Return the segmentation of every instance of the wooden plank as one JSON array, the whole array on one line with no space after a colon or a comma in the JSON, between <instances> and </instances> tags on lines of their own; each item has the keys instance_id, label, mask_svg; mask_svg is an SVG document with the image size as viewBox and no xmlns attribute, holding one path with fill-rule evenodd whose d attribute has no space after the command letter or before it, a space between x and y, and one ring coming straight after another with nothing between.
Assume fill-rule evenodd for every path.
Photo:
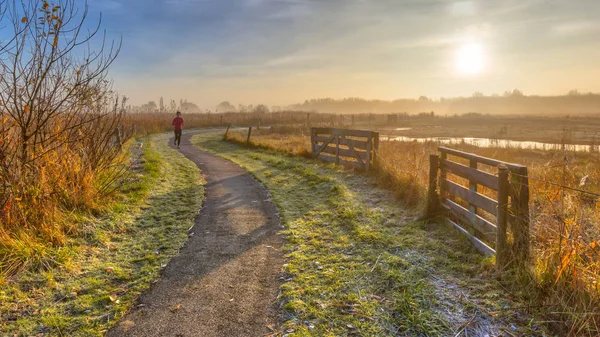
<instances>
[{"instance_id":1,"label":"wooden plank","mask_svg":"<svg viewBox=\"0 0 600 337\"><path fill-rule=\"evenodd\" d=\"M339 163L340 165L349 166L353 166L359 169L364 169L364 165L360 163L351 161L344 160L343 158L339 158ZM338 164L338 158L334 156L320 155L317 158L326 162L337 164Z\"/></svg>"},{"instance_id":2,"label":"wooden plank","mask_svg":"<svg viewBox=\"0 0 600 337\"><path fill-rule=\"evenodd\" d=\"M485 186L496 191L498 190L498 178L491 174L475 169L447 160L441 160L442 166L447 170L445 171L456 175L466 179L470 178L478 184Z\"/></svg>"},{"instance_id":3,"label":"wooden plank","mask_svg":"<svg viewBox=\"0 0 600 337\"><path fill-rule=\"evenodd\" d=\"M340 148L339 151L339 156L347 157L356 158L354 152L350 151L352 150L344 149ZM338 147L328 146L326 148L321 151L321 153L325 153L329 154L336 155L338 154ZM366 156L366 152L357 152L357 154L360 158L361 160L365 160Z\"/></svg>"},{"instance_id":4,"label":"wooden plank","mask_svg":"<svg viewBox=\"0 0 600 337\"><path fill-rule=\"evenodd\" d=\"M346 138L346 140L340 142L341 145L345 145L349 146L351 145L356 149L366 150L367 145L367 141L363 141L359 140L351 139ZM315 135L313 141L316 143L321 143L326 142L329 138L330 137L318 136Z\"/></svg>"},{"instance_id":5,"label":"wooden plank","mask_svg":"<svg viewBox=\"0 0 600 337\"><path fill-rule=\"evenodd\" d=\"M346 136L359 137L370 137L373 133L373 131L365 130L352 130L346 129L326 128L312 128L315 130L315 134L329 134L342 136L342 135Z\"/></svg>"},{"instance_id":6,"label":"wooden plank","mask_svg":"<svg viewBox=\"0 0 600 337\"><path fill-rule=\"evenodd\" d=\"M446 219L448 223L452 225L468 238L477 250L483 255L487 257L491 257L496 253L493 249L483 242L471 234L463 228L451 220L450 219Z\"/></svg>"},{"instance_id":7,"label":"wooden plank","mask_svg":"<svg viewBox=\"0 0 600 337\"><path fill-rule=\"evenodd\" d=\"M328 145L335 137L334 135L331 135L326 142L319 146L314 156L318 156Z\"/></svg>"},{"instance_id":8,"label":"wooden plank","mask_svg":"<svg viewBox=\"0 0 600 337\"><path fill-rule=\"evenodd\" d=\"M485 157L480 156L473 154L445 147L438 147L438 150L443 153L445 153L459 157L469 159L473 159L480 163L496 167L499 165L503 164L507 167L512 171L520 170L525 166L516 164L508 163Z\"/></svg>"},{"instance_id":9,"label":"wooden plank","mask_svg":"<svg viewBox=\"0 0 600 337\"><path fill-rule=\"evenodd\" d=\"M365 151L366 151L368 142L366 140L362 141L362 140L351 139L345 138L346 140L344 144L345 145L349 146L352 145L355 149L359 149Z\"/></svg>"},{"instance_id":10,"label":"wooden plank","mask_svg":"<svg viewBox=\"0 0 600 337\"><path fill-rule=\"evenodd\" d=\"M364 164L363 159L363 157L361 157L361 153L357 152L354 147L352 143L353 142L347 142L347 139L344 137L346 136L341 136L341 140L348 146L354 155L354 156L357 160L359 162L362 164Z\"/></svg>"},{"instance_id":11,"label":"wooden plank","mask_svg":"<svg viewBox=\"0 0 600 337\"><path fill-rule=\"evenodd\" d=\"M498 204L497 201L472 191L451 181L445 180L441 183L450 194L458 197L496 216L497 214L497 208Z\"/></svg>"},{"instance_id":12,"label":"wooden plank","mask_svg":"<svg viewBox=\"0 0 600 337\"><path fill-rule=\"evenodd\" d=\"M455 216L462 221L467 223L476 230L483 234L490 242L496 242L496 236L497 228L494 224L479 216L470 212L463 207L452 201L447 199L443 199L442 206L452 213Z\"/></svg>"}]
</instances>

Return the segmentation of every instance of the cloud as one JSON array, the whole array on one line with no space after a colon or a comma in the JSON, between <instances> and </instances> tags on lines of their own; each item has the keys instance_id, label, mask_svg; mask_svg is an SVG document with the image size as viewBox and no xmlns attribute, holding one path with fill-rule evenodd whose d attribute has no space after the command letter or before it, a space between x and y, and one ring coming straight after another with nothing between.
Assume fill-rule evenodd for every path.
<instances>
[{"instance_id":1,"label":"cloud","mask_svg":"<svg viewBox=\"0 0 600 337\"><path fill-rule=\"evenodd\" d=\"M553 27L553 31L557 34L563 36L586 35L584 34L600 33L600 22L594 21L585 20L583 21L577 21L567 22L561 23Z\"/></svg>"},{"instance_id":2,"label":"cloud","mask_svg":"<svg viewBox=\"0 0 600 337\"><path fill-rule=\"evenodd\" d=\"M128 78L128 83L138 82L141 87L151 78L173 81L223 83L237 83L241 92L245 83L268 83L275 87L309 78L313 82L342 84L338 90L344 90L344 85L359 78L378 79L382 84L397 83L400 78L415 83L425 83L432 78L452 78L447 65L452 60L455 50L465 43L478 43L490 48L490 58L501 60L511 67L510 61L524 59L538 52L548 53L548 59L552 60L549 50L564 49L565 45L557 36L579 37L568 41L569 46L579 44L600 48L594 34L600 32L592 13L600 11L600 0L582 0L571 2L556 0L510 0L496 1L474 0L99 0L91 3L98 9L103 6L109 32L124 35L123 51L115 66L116 70ZM367 84L352 83L355 88ZM326 77L336 76L336 82Z\"/></svg>"}]
</instances>

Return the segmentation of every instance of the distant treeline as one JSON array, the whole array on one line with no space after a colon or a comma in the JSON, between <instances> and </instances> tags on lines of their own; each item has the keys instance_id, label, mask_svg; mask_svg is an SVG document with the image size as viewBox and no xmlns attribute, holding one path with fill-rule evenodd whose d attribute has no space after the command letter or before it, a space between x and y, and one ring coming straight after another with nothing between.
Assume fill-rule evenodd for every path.
<instances>
[{"instance_id":1,"label":"distant treeline","mask_svg":"<svg viewBox=\"0 0 600 337\"><path fill-rule=\"evenodd\" d=\"M458 115L469 113L514 115L584 115L600 115L600 94L584 94L572 93L562 96L526 96L516 90L501 96L491 96L475 95L471 97L452 98L433 100L423 96L417 99L400 99L392 101L376 100L369 100L358 98L335 99L327 98L306 100L303 104L298 104L288 107L294 110L309 111L315 111L327 113L405 113L414 114L433 111L437 115Z\"/></svg>"}]
</instances>

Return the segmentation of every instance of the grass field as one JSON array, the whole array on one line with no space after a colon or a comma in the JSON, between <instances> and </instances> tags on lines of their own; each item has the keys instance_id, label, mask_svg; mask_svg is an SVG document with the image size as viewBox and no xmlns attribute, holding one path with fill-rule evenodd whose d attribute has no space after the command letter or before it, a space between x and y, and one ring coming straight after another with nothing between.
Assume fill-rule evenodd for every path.
<instances>
[{"instance_id":1,"label":"grass field","mask_svg":"<svg viewBox=\"0 0 600 337\"><path fill-rule=\"evenodd\" d=\"M67 244L55 250L62 255L62 261L53 267L26 271L1 281L0 294L0 336L23 336L41 335L56 336L102 336L133 304L138 295L159 277L162 268L178 250L187 238L187 231L191 226L200 206L203 195L203 182L198 168L175 150L167 146L168 135L156 135L144 141L142 167L136 174L135 182L127 185L120 191L118 201L111 204L108 214L98 217L87 217L80 220L85 229Z\"/></svg>"},{"instance_id":2,"label":"grass field","mask_svg":"<svg viewBox=\"0 0 600 337\"><path fill-rule=\"evenodd\" d=\"M512 277L506 277L506 285L533 307L548 315L547 319L562 333L573 335L587 334L592 336L599 333L597 313L599 309L600 253L597 240L600 235L600 201L583 194L560 188L556 184L586 189L594 193L600 193L600 156L596 153L588 153L492 148L480 148L462 144L459 149L484 156L525 165L529 167L531 199L531 234L534 260L526 278L518 277L518 282ZM381 186L394 192L402 204L415 210L421 210L425 203L425 194L429 171L429 154L436 153L437 143L397 142L381 142L379 152L380 164L374 175ZM268 131L253 133L251 147L304 156L311 152L307 135L288 127L285 134ZM230 141L245 144L245 132L230 133ZM481 193L490 193L482 189ZM580 187L585 176L585 183Z\"/></svg>"},{"instance_id":3,"label":"grass field","mask_svg":"<svg viewBox=\"0 0 600 337\"><path fill-rule=\"evenodd\" d=\"M283 310L283 327L275 334L289 336L431 336L466 335L485 334L496 335L505 330L529 335L543 335L544 326L528 315L515 310L520 304L509 295L493 277L493 264L474 252L466 241L445 225L419 221L415 210L399 206L392 192L377 187L375 179L356 175L342 168L323 164L311 160L262 149L249 149L220 140L221 134L205 134L192 137L193 144L235 162L246 169L267 187L279 208L286 228L283 233L288 243L285 249L287 263L284 267L286 284L282 285L280 299ZM519 330L512 331L511 324Z\"/></svg>"}]
</instances>

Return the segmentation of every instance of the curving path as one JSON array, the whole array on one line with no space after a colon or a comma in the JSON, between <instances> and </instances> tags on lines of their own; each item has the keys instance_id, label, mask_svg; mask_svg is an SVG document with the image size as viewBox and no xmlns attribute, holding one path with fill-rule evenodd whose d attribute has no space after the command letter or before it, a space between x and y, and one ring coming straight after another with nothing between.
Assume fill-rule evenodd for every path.
<instances>
[{"instance_id":1,"label":"curving path","mask_svg":"<svg viewBox=\"0 0 600 337\"><path fill-rule=\"evenodd\" d=\"M268 326L277 322L275 302L280 284L278 277L283 262L280 250L281 240L276 233L281 229L277 211L266 190L242 168L231 162L207 153L192 146L190 139L194 132L182 135L181 151L186 157L196 163L206 176L207 184L204 204L190 232L194 233L177 256L172 259L164 270L161 279L140 297L137 306L108 333L109 337L134 336L144 337L163 336L184 337L199 336L203 337L224 336L263 336L270 333Z\"/></svg>"}]
</instances>

